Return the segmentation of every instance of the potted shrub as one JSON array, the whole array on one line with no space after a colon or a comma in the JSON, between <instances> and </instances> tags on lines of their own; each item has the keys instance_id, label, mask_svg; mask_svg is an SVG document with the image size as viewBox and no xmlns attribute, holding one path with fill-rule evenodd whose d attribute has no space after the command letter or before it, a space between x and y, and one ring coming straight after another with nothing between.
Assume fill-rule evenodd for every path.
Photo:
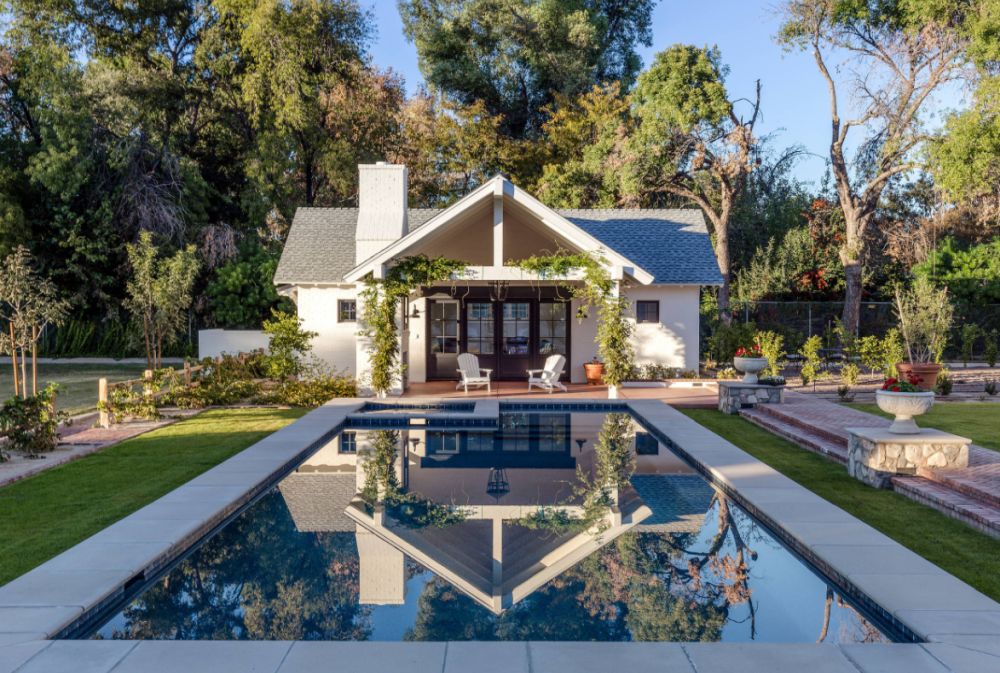
<instances>
[{"instance_id":1,"label":"potted shrub","mask_svg":"<svg viewBox=\"0 0 1000 673\"><path fill-rule=\"evenodd\" d=\"M917 377L913 376L903 380L892 378L887 378L881 389L876 391L876 401L879 408L886 413L893 414L895 418L889 428L890 432L898 434L916 434L920 431L912 417L926 413L933 405L935 393L923 390L917 385Z\"/></svg>"},{"instance_id":2,"label":"potted shrub","mask_svg":"<svg viewBox=\"0 0 1000 673\"><path fill-rule=\"evenodd\" d=\"M604 369L604 364L595 356L591 362L584 363L585 374L588 385L602 385Z\"/></svg>"},{"instance_id":3,"label":"potted shrub","mask_svg":"<svg viewBox=\"0 0 1000 673\"><path fill-rule=\"evenodd\" d=\"M759 341L755 341L750 347L741 346L736 350L733 363L735 368L744 374L743 382L753 384L758 383L758 374L769 366L768 359L763 356L761 346Z\"/></svg>"},{"instance_id":4,"label":"potted shrub","mask_svg":"<svg viewBox=\"0 0 1000 673\"><path fill-rule=\"evenodd\" d=\"M934 287L929 279L921 277L915 280L909 289L904 290L897 287L895 295L895 311L899 322L908 361L898 364L896 368L900 376L925 391L933 391L941 368L940 361L945 348L953 317L953 311L946 289Z\"/></svg>"}]
</instances>

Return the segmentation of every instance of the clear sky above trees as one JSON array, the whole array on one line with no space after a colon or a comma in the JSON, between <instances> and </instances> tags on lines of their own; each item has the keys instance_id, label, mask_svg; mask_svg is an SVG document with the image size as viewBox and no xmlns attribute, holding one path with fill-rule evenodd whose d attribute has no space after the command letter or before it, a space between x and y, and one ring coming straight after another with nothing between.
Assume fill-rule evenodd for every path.
<instances>
[{"instance_id":1,"label":"clear sky above trees","mask_svg":"<svg viewBox=\"0 0 1000 673\"><path fill-rule=\"evenodd\" d=\"M763 116L758 131L763 135L781 130L779 141L784 144L802 144L810 153L795 165L797 177L818 183L823 174L829 149L828 102L825 83L817 76L812 58L798 53L787 54L773 39L780 25L771 0L713 0L710 6L685 0L659 0L654 8L652 20L653 43L651 47L639 47L638 51L647 67L655 54L676 43L718 45L724 62L731 68L726 85L733 97L752 96L756 79L762 79ZM373 11L378 32L370 54L380 67L390 67L404 77L408 92L415 92L424 83L417 62L416 47L404 37L401 19L394 0L362 1ZM955 108L961 101L960 91L952 91L947 100L938 102L938 109Z\"/></svg>"}]
</instances>

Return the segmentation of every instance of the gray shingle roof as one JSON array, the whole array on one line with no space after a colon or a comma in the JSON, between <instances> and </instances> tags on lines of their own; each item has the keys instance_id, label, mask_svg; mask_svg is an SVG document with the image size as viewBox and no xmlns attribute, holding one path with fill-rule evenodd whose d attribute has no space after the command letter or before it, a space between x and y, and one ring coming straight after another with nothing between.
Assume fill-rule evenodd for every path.
<instances>
[{"instance_id":1,"label":"gray shingle roof","mask_svg":"<svg viewBox=\"0 0 1000 673\"><path fill-rule=\"evenodd\" d=\"M713 285L721 283L721 277L702 214L698 209L576 209L557 211L562 215L610 248L631 260L653 275L655 284ZM275 275L275 282L282 284L337 283L355 267L355 230L358 208L298 208ZM437 209L409 209L410 230L418 228L441 211Z\"/></svg>"},{"instance_id":2,"label":"gray shingle roof","mask_svg":"<svg viewBox=\"0 0 1000 673\"><path fill-rule=\"evenodd\" d=\"M302 473L296 472L289 475L278 484L278 489L286 504L297 530L301 532L355 532L355 522L344 512L356 493L356 477L354 472L346 473Z\"/></svg>"}]
</instances>

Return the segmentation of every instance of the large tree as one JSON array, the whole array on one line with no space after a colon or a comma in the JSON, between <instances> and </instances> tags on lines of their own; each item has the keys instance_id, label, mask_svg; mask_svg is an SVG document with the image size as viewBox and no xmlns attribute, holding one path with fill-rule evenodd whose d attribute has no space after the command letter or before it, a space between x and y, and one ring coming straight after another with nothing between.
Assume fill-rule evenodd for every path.
<instances>
[{"instance_id":1,"label":"large tree","mask_svg":"<svg viewBox=\"0 0 1000 673\"><path fill-rule=\"evenodd\" d=\"M553 102L555 95L576 96L603 82L619 81L627 91L642 65L635 47L651 44L651 14L654 0L399 0L406 36L416 44L422 73L430 85L458 104L468 105L481 100L490 114L502 116L504 133L517 138L537 134L546 117L545 108Z\"/></svg>"},{"instance_id":2,"label":"large tree","mask_svg":"<svg viewBox=\"0 0 1000 673\"><path fill-rule=\"evenodd\" d=\"M866 235L874 222L882 193L895 177L921 168L918 151L927 138L926 111L935 93L962 75L969 23L982 3L968 0L942 0L930 3L919 0L792 0L783 4L783 23L778 39L784 45L810 52L829 91L831 137L829 155L838 199L845 216L845 236L839 252L845 275L845 304L842 319L847 331L858 332ZM847 155L851 142L859 149L851 159ZM845 89L853 99L853 106L845 102ZM848 73L846 83L839 75Z\"/></svg>"},{"instance_id":3,"label":"large tree","mask_svg":"<svg viewBox=\"0 0 1000 673\"><path fill-rule=\"evenodd\" d=\"M738 198L757 160L758 139L753 131L760 115L760 83L743 110L728 92L724 83L727 72L717 48L676 45L656 55L652 66L640 75L633 97L634 112L640 123L631 137L626 176L628 183L626 191L635 199L646 198L649 190L687 199L701 208L711 223L714 246L723 281L718 297L720 315L727 324L730 319L730 288L731 266L729 240L730 220Z\"/></svg>"}]
</instances>

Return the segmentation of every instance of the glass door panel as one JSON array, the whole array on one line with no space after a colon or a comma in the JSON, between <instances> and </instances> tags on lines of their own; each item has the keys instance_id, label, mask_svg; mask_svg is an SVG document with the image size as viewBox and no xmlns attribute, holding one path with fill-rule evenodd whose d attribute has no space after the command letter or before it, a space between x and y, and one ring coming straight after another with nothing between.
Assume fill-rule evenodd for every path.
<instances>
[{"instance_id":1,"label":"glass door panel","mask_svg":"<svg viewBox=\"0 0 1000 673\"><path fill-rule=\"evenodd\" d=\"M455 301L436 301L431 303L429 317L429 341L431 376L438 378L452 378L457 376L457 358L459 351L459 303Z\"/></svg>"},{"instance_id":2,"label":"glass door panel","mask_svg":"<svg viewBox=\"0 0 1000 673\"><path fill-rule=\"evenodd\" d=\"M568 304L564 302L541 302L539 306L539 329L538 354L545 357L555 354L567 355L568 313Z\"/></svg>"},{"instance_id":3,"label":"glass door panel","mask_svg":"<svg viewBox=\"0 0 1000 673\"><path fill-rule=\"evenodd\" d=\"M525 375L526 370L530 368L532 336L531 325L531 301L515 302L503 302L501 310L502 327L501 338L500 367L502 376L516 377Z\"/></svg>"}]
</instances>

